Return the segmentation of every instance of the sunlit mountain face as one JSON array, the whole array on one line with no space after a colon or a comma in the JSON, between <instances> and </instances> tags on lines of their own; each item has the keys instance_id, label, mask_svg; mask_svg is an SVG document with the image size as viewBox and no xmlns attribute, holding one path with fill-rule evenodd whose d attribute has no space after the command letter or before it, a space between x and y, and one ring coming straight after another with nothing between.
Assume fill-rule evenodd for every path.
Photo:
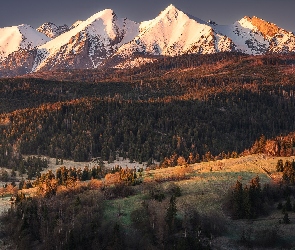
<instances>
[{"instance_id":1,"label":"sunlit mountain face","mask_svg":"<svg viewBox=\"0 0 295 250\"><path fill-rule=\"evenodd\" d=\"M289 53L295 51L295 34L257 17L245 17L229 25L220 25L212 21L206 22L183 12L171 4L156 17L156 18L138 23L125 18L118 17L113 10L109 9L100 11L84 21L77 21L70 28L66 25L58 26L51 22L45 23L35 30L28 25L9 27L0 29L0 76L12 76L42 71L48 71L60 69L93 69L102 67L121 68L128 68L154 61L150 56L174 56L186 54L212 54L222 52L240 52L252 55L260 55L268 53Z\"/></svg>"}]
</instances>

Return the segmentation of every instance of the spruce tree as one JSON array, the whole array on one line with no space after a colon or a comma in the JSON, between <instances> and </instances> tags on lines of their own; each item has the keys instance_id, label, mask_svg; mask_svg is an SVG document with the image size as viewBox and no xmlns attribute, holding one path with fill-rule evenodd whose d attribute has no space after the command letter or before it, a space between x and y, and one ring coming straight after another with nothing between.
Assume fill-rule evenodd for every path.
<instances>
[{"instance_id":1,"label":"spruce tree","mask_svg":"<svg viewBox=\"0 0 295 250\"><path fill-rule=\"evenodd\" d=\"M288 213L285 213L283 218L283 222L286 224L289 224L290 223L290 219L289 218Z\"/></svg>"},{"instance_id":2,"label":"spruce tree","mask_svg":"<svg viewBox=\"0 0 295 250\"><path fill-rule=\"evenodd\" d=\"M292 211L292 206L289 195L286 200L285 207L287 212L288 211Z\"/></svg>"},{"instance_id":3,"label":"spruce tree","mask_svg":"<svg viewBox=\"0 0 295 250\"><path fill-rule=\"evenodd\" d=\"M168 226L169 232L170 233L174 231L175 225L175 221L177 213L176 200L176 198L173 194L170 199L169 206L167 210L165 219Z\"/></svg>"},{"instance_id":4,"label":"spruce tree","mask_svg":"<svg viewBox=\"0 0 295 250\"><path fill-rule=\"evenodd\" d=\"M232 202L233 216L236 218L243 218L244 214L244 196L242 184L241 182L237 181L233 191L232 194Z\"/></svg>"},{"instance_id":5,"label":"spruce tree","mask_svg":"<svg viewBox=\"0 0 295 250\"><path fill-rule=\"evenodd\" d=\"M283 161L282 159L279 159L276 166L276 171L279 172L283 172L284 168Z\"/></svg>"}]
</instances>

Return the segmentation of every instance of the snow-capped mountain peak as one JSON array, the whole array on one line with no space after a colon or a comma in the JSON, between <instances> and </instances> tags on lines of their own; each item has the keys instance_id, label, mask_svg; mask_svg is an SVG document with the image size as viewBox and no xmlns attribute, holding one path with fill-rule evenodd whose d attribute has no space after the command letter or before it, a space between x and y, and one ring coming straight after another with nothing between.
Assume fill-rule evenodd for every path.
<instances>
[{"instance_id":1,"label":"snow-capped mountain peak","mask_svg":"<svg viewBox=\"0 0 295 250\"><path fill-rule=\"evenodd\" d=\"M54 68L70 68L79 66L85 68L95 68L100 65L102 61L108 57L118 49L123 43L128 42L138 34L138 24L127 19L118 18L112 9L106 9L93 15L86 20L81 22L75 27L67 32L62 34L51 41L39 47L33 71L41 70L39 69L48 70Z\"/></svg>"},{"instance_id":2,"label":"snow-capped mountain peak","mask_svg":"<svg viewBox=\"0 0 295 250\"><path fill-rule=\"evenodd\" d=\"M159 15L155 18L151 20L142 22L140 25L140 31L143 32L150 27L153 26L157 25L159 23L163 23L163 25L171 23L174 21L184 21L180 19L186 18L187 20L188 16L181 11L177 9L174 5L170 4L165 10L161 11Z\"/></svg>"},{"instance_id":3,"label":"snow-capped mountain peak","mask_svg":"<svg viewBox=\"0 0 295 250\"><path fill-rule=\"evenodd\" d=\"M178 14L180 10L179 10L172 4L170 4L165 10L161 11L160 15L159 13L159 18L168 17L173 18L177 18Z\"/></svg>"},{"instance_id":4,"label":"snow-capped mountain peak","mask_svg":"<svg viewBox=\"0 0 295 250\"><path fill-rule=\"evenodd\" d=\"M255 28L255 27L252 23L250 17L246 16L244 17L238 21L237 21L241 26L242 27L247 29L254 30Z\"/></svg>"},{"instance_id":5,"label":"snow-capped mountain peak","mask_svg":"<svg viewBox=\"0 0 295 250\"><path fill-rule=\"evenodd\" d=\"M0 29L0 60L2 60L12 53L21 49L26 50L34 49L38 46L43 44L50 40L50 39L43 34L33 29L30 25L24 24L16 26L1 28Z\"/></svg>"},{"instance_id":6,"label":"snow-capped mountain peak","mask_svg":"<svg viewBox=\"0 0 295 250\"><path fill-rule=\"evenodd\" d=\"M161 11L161 13L170 12L171 11L175 12L180 11L172 4L171 4L164 9L166 10Z\"/></svg>"},{"instance_id":7,"label":"snow-capped mountain peak","mask_svg":"<svg viewBox=\"0 0 295 250\"><path fill-rule=\"evenodd\" d=\"M170 5L154 19L140 23L140 32L138 36L133 39L130 43L123 45L116 53L122 57L126 57L139 52L145 54L174 56L186 53L214 53L218 51L232 51L232 42L221 34L215 34L213 28L197 18L192 18L174 6L174 5Z\"/></svg>"},{"instance_id":8,"label":"snow-capped mountain peak","mask_svg":"<svg viewBox=\"0 0 295 250\"><path fill-rule=\"evenodd\" d=\"M91 30L95 31L93 32L97 31L97 27L99 29L102 27L98 27L101 23L102 20L104 28L104 29L107 34L111 39L115 39L116 35L116 31L114 28L114 24L117 19L117 17L113 10L111 9L106 9L100 12L99 12L88 19L86 20L85 24L92 26L90 29Z\"/></svg>"},{"instance_id":9,"label":"snow-capped mountain peak","mask_svg":"<svg viewBox=\"0 0 295 250\"><path fill-rule=\"evenodd\" d=\"M254 16L252 17L245 16L243 18L231 25L221 25L211 26L218 32L227 36L231 38L236 47L236 50L249 54L263 54L267 52L274 52L278 53L283 52L295 52L295 38L294 34L283 29L274 24Z\"/></svg>"}]
</instances>

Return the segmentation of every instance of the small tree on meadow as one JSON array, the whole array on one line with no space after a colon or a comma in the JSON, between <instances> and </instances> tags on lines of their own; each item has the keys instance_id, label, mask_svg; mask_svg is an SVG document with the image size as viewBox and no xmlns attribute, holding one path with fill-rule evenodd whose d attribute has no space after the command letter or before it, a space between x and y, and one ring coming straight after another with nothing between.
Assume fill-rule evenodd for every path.
<instances>
[{"instance_id":1,"label":"small tree on meadow","mask_svg":"<svg viewBox=\"0 0 295 250\"><path fill-rule=\"evenodd\" d=\"M282 159L279 159L276 165L276 171L279 172L283 172L284 168L283 161Z\"/></svg>"}]
</instances>

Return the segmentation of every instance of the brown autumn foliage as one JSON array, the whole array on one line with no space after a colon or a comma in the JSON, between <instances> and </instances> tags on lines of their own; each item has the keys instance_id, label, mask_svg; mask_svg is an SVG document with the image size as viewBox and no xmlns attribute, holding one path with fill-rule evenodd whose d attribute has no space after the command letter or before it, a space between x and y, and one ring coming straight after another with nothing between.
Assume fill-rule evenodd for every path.
<instances>
[{"instance_id":1,"label":"brown autumn foliage","mask_svg":"<svg viewBox=\"0 0 295 250\"><path fill-rule=\"evenodd\" d=\"M188 174L191 173L192 169L188 166L176 166L178 167L170 168L169 167L169 171L157 171L154 175L154 179L156 182L171 181L176 181L186 179Z\"/></svg>"},{"instance_id":2,"label":"brown autumn foliage","mask_svg":"<svg viewBox=\"0 0 295 250\"><path fill-rule=\"evenodd\" d=\"M8 184L7 186L3 187L0 188L0 195L8 195L15 196L18 192L18 190L17 186L11 185L13 184Z\"/></svg>"},{"instance_id":3,"label":"brown autumn foliage","mask_svg":"<svg viewBox=\"0 0 295 250\"><path fill-rule=\"evenodd\" d=\"M55 195L57 191L58 183L56 179L54 178L52 179L47 179L43 182L38 184L40 185L37 186L37 194L41 196L47 197L50 196Z\"/></svg>"},{"instance_id":4,"label":"brown autumn foliage","mask_svg":"<svg viewBox=\"0 0 295 250\"><path fill-rule=\"evenodd\" d=\"M88 185L89 189L93 189L95 190L100 189L102 188L104 184L102 180L95 179L91 179L88 183Z\"/></svg>"},{"instance_id":5,"label":"brown autumn foliage","mask_svg":"<svg viewBox=\"0 0 295 250\"><path fill-rule=\"evenodd\" d=\"M123 182L120 177L120 173L118 172L114 173L110 173L105 176L105 184L108 185L114 185L119 184Z\"/></svg>"}]
</instances>

